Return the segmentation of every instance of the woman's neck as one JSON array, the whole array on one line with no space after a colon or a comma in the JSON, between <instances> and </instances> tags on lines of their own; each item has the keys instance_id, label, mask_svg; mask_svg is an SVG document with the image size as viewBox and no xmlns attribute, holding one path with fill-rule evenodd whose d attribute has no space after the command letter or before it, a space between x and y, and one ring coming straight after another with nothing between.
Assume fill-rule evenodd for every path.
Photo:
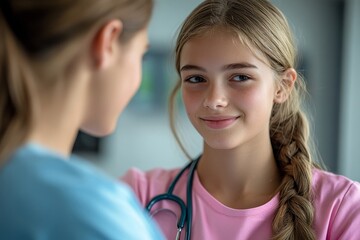
<instances>
[{"instance_id":1,"label":"woman's neck","mask_svg":"<svg viewBox=\"0 0 360 240\"><path fill-rule=\"evenodd\" d=\"M204 152L199 163L197 171L201 182L207 191L224 204L230 207L242 209L259 206L270 200L276 193L281 181L281 175L275 161L270 142L268 145L261 148L246 149L240 148L228 150L221 150L213 149L205 144L204 148Z\"/></svg>"},{"instance_id":2,"label":"woman's neck","mask_svg":"<svg viewBox=\"0 0 360 240\"><path fill-rule=\"evenodd\" d=\"M64 156L69 156L71 152L73 144L75 140L77 132L77 128L72 125L74 124L68 124L67 122L61 121L61 119L54 120L49 116L44 118L44 120L47 119L48 121L42 121L42 123L38 122L35 126L28 139L28 141L34 142L39 144L47 148ZM68 121L71 121L71 117L70 115Z\"/></svg>"},{"instance_id":3,"label":"woman's neck","mask_svg":"<svg viewBox=\"0 0 360 240\"><path fill-rule=\"evenodd\" d=\"M66 79L66 81L74 83L69 87L59 87L50 92L52 93L46 92L39 96L38 107L35 111L34 126L32 131L29 136L28 141L36 142L62 155L66 156L70 155L77 134L83 120L87 94L86 89L87 80L79 73L72 79Z\"/></svg>"}]
</instances>

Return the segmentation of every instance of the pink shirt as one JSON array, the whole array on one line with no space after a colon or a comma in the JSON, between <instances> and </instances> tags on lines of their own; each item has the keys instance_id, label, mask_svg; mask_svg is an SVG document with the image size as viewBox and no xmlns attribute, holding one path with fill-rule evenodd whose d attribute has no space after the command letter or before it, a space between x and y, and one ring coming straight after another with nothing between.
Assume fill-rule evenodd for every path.
<instances>
[{"instance_id":1,"label":"pink shirt","mask_svg":"<svg viewBox=\"0 0 360 240\"><path fill-rule=\"evenodd\" d=\"M279 203L279 196L277 195L268 202L261 206L249 209L233 209L226 206L221 203L208 193L199 180L198 176L195 172L193 186L193 196L192 239L200 240L204 239L208 240L229 239L270 239L272 232L272 222ZM342 240L360 239L360 184L344 177L327 172L315 169L313 172L313 183L315 215L314 224L315 231L318 239L344 239ZM122 179L132 187L141 202L144 206L155 196L167 192L169 186L180 169L169 170L157 169L147 172L143 172L137 169L130 169ZM152 212L159 212L154 217L167 238L168 239L175 239L176 229L176 221L174 216L168 211L161 211L164 209L171 209L178 217L180 212L176 204L169 201L161 201L153 207ZM174 190L175 194L186 202L186 191L187 173L185 173L178 182ZM186 236L183 231L182 239Z\"/></svg>"}]
</instances>

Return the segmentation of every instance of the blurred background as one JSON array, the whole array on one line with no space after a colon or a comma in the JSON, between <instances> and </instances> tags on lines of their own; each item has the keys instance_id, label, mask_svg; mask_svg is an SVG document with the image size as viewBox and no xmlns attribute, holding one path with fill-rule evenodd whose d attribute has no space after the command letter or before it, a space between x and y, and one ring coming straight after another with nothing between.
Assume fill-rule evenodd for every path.
<instances>
[{"instance_id":1,"label":"blurred background","mask_svg":"<svg viewBox=\"0 0 360 240\"><path fill-rule=\"evenodd\" d=\"M295 35L299 51L299 71L305 76L310 96L307 103L314 140L320 156L328 170L345 175L355 180L360 181L360 109L360 0L273 0L272 2L280 8L287 17ZM131 167L135 167L145 170L157 167L170 168L181 166L188 161L176 143L171 133L168 118L168 96L177 78L173 63L174 59L173 50L177 32L183 20L202 0L157 0L149 30L150 48L144 59L143 78L141 88L124 113L120 117L117 129L111 136L104 138L95 138L79 133L74 149L75 153L84 157L111 175L118 177ZM202 146L200 138L190 125L184 114L180 114L181 119L178 123L179 132L185 146L193 157L197 156L201 151Z\"/></svg>"}]
</instances>

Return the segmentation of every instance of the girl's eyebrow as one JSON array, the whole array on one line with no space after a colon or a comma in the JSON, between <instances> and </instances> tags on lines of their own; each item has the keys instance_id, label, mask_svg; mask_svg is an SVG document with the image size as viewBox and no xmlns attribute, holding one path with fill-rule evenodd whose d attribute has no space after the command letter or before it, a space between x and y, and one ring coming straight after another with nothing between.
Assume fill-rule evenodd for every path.
<instances>
[{"instance_id":1,"label":"girl's eyebrow","mask_svg":"<svg viewBox=\"0 0 360 240\"><path fill-rule=\"evenodd\" d=\"M241 63L235 63L226 65L221 69L224 70L229 70L238 69L249 68L253 68L257 69L258 67L252 64L245 62Z\"/></svg>"},{"instance_id":2,"label":"girl's eyebrow","mask_svg":"<svg viewBox=\"0 0 360 240\"><path fill-rule=\"evenodd\" d=\"M237 69L249 68L253 68L257 69L258 67L252 64L245 62L241 63L236 63L228 64L222 67L222 69L223 71ZM206 72L206 69L202 67L195 65L187 64L189 65L183 65L185 66L181 67L180 72L186 71L197 70L201 71Z\"/></svg>"},{"instance_id":3,"label":"girl's eyebrow","mask_svg":"<svg viewBox=\"0 0 360 240\"><path fill-rule=\"evenodd\" d=\"M185 71L197 70L201 71L206 72L206 69L195 65L191 65L187 64L189 65L183 65L185 66L181 67L180 72Z\"/></svg>"}]
</instances>

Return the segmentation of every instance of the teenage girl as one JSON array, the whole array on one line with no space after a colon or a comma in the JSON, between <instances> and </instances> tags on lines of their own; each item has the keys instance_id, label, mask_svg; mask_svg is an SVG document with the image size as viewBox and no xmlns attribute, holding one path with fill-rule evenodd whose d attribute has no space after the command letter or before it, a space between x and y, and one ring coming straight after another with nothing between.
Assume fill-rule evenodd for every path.
<instances>
[{"instance_id":1,"label":"teenage girl","mask_svg":"<svg viewBox=\"0 0 360 240\"><path fill-rule=\"evenodd\" d=\"M187 17L179 33L176 46L176 66L180 79L171 97L171 104L174 105L177 91L181 90L183 102L189 119L204 140L203 152L200 157L192 180L190 171L186 170L173 189L173 194L182 199L192 215L187 221L191 226L191 232L187 226L182 231L182 239L243 239L360 239L360 187L358 183L322 170L315 163L310 151L309 140L309 126L306 116L302 110L300 101L304 91L304 83L295 70L296 53L292 35L284 15L267 0L205 0ZM170 170L158 169L147 172L132 169L122 178L133 187L144 207L157 195L167 192L179 169ZM168 239L174 239L176 232L176 222L181 212L175 200L165 200L154 203L150 212L158 222ZM187 199L190 191L192 203ZM189 180L191 188L187 187Z\"/></svg>"}]
</instances>

